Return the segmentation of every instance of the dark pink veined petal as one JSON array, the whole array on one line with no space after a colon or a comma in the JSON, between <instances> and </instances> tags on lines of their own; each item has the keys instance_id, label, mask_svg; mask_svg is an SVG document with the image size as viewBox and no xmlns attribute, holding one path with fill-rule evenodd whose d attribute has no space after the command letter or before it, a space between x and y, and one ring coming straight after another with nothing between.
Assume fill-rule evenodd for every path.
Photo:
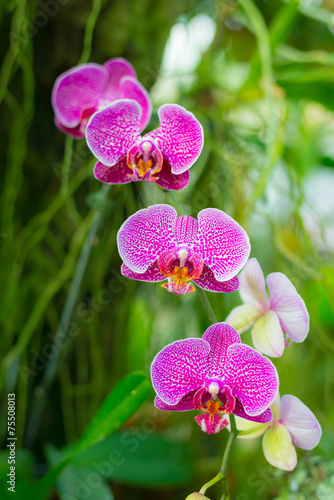
<instances>
[{"instance_id":1,"label":"dark pink veined petal","mask_svg":"<svg viewBox=\"0 0 334 500\"><path fill-rule=\"evenodd\" d=\"M63 126L72 128L78 125L81 120L82 114L86 109L97 108L108 76L104 67L97 64L90 63L78 66L67 71L58 77L54 85L52 92L52 103L57 119L61 122Z\"/></svg>"},{"instance_id":2,"label":"dark pink veined petal","mask_svg":"<svg viewBox=\"0 0 334 500\"><path fill-rule=\"evenodd\" d=\"M142 110L142 114L140 119L139 126L140 131L144 130L148 124L150 120L152 111L152 106L149 95L145 88L140 84L136 78L130 77L126 77L121 80L120 85L120 98L124 99L125 98L134 100L140 105Z\"/></svg>"},{"instance_id":3,"label":"dark pink veined petal","mask_svg":"<svg viewBox=\"0 0 334 500\"><path fill-rule=\"evenodd\" d=\"M107 79L106 84L103 91L103 97L105 101L113 101L121 98L121 80L125 77L129 77L136 78L136 73L132 65L126 60L122 58L112 58L104 63L104 67L107 71Z\"/></svg>"},{"instance_id":4,"label":"dark pink veined petal","mask_svg":"<svg viewBox=\"0 0 334 500\"><path fill-rule=\"evenodd\" d=\"M96 179L104 183L109 184L123 184L128 183L132 181L132 170L128 167L127 162L127 154L121 156L114 166L107 166L100 162L97 162L94 168L94 175Z\"/></svg>"},{"instance_id":5,"label":"dark pink veined petal","mask_svg":"<svg viewBox=\"0 0 334 500\"><path fill-rule=\"evenodd\" d=\"M251 416L255 416L265 411L273 401L277 392L279 383L276 369L270 360L261 355L259 352L247 345L239 344L235 344L228 347L227 360L224 372L226 377L224 383L230 387L234 396L238 398L242 404L246 413Z\"/></svg>"},{"instance_id":6,"label":"dark pink veined petal","mask_svg":"<svg viewBox=\"0 0 334 500\"><path fill-rule=\"evenodd\" d=\"M121 271L122 275L128 278L135 280L151 282L158 282L166 280L166 276L161 273L158 266L157 261L150 265L144 273L136 273L134 272L124 264L122 264Z\"/></svg>"},{"instance_id":7,"label":"dark pink veined petal","mask_svg":"<svg viewBox=\"0 0 334 500\"><path fill-rule=\"evenodd\" d=\"M85 137L85 135L81 130L81 126L80 124L75 127L72 128L63 126L59 120L55 116L54 122L58 129L67 134L70 135L76 139L81 139Z\"/></svg>"},{"instance_id":8,"label":"dark pink veined petal","mask_svg":"<svg viewBox=\"0 0 334 500\"><path fill-rule=\"evenodd\" d=\"M239 417L255 422L260 423L268 423L272 421L273 416L272 412L270 408L267 408L264 412L259 414L260 415L253 416L249 416L245 411L240 401L236 398L236 402L235 407L233 411L233 413Z\"/></svg>"},{"instance_id":9,"label":"dark pink veined petal","mask_svg":"<svg viewBox=\"0 0 334 500\"><path fill-rule=\"evenodd\" d=\"M169 190L179 190L183 189L188 186L190 178L189 171L183 173L178 175L172 173L170 165L167 159L164 157L161 171L157 174L158 178L155 183L164 189Z\"/></svg>"},{"instance_id":10,"label":"dark pink veined petal","mask_svg":"<svg viewBox=\"0 0 334 500\"><path fill-rule=\"evenodd\" d=\"M194 338L184 339L168 345L156 355L151 366L151 373L152 383L155 390L160 399L165 403L171 405L175 405L187 394L205 385L205 380L207 375L206 366L206 361L210 348L209 344L202 339Z\"/></svg>"},{"instance_id":11,"label":"dark pink veined petal","mask_svg":"<svg viewBox=\"0 0 334 500\"><path fill-rule=\"evenodd\" d=\"M114 165L118 160L120 156L126 153L135 143L140 141L139 124L141 113L141 108L138 103L132 100L123 99L115 102L109 106L94 114L89 121L86 130L86 139L89 147L96 158L104 164L108 166Z\"/></svg>"},{"instance_id":12,"label":"dark pink veined petal","mask_svg":"<svg viewBox=\"0 0 334 500\"><path fill-rule=\"evenodd\" d=\"M202 272L199 278L193 281L199 287L212 292L222 292L229 293L238 290L239 285L239 281L237 276L235 276L231 279L226 281L218 281L216 280L212 271L206 264L204 264Z\"/></svg>"},{"instance_id":13,"label":"dark pink veined petal","mask_svg":"<svg viewBox=\"0 0 334 500\"><path fill-rule=\"evenodd\" d=\"M217 209L211 208L200 211L198 215L199 229L198 237L194 245L194 250L202 256L204 263L210 267L218 281L226 281L234 277L246 263L250 252L250 245L248 236L244 229L233 219L225 213Z\"/></svg>"},{"instance_id":14,"label":"dark pink veined petal","mask_svg":"<svg viewBox=\"0 0 334 500\"><path fill-rule=\"evenodd\" d=\"M285 426L290 433L293 441L298 447L308 450L312 449L319 443L322 431L319 423L312 411L296 397L291 395L284 395L281 399L281 412L280 423Z\"/></svg>"},{"instance_id":15,"label":"dark pink veined petal","mask_svg":"<svg viewBox=\"0 0 334 500\"><path fill-rule=\"evenodd\" d=\"M173 232L174 225L177 215L176 210L171 206L162 204L158 204L145 209L141 209L127 219L120 228L117 235L118 249L121 257L125 264L133 271L139 273L145 272L150 265L155 261L163 251L173 251L176 246L176 241Z\"/></svg>"},{"instance_id":16,"label":"dark pink veined petal","mask_svg":"<svg viewBox=\"0 0 334 500\"><path fill-rule=\"evenodd\" d=\"M185 244L186 246L190 246L195 240L197 236L198 232L198 223L196 219L190 216L179 216L176 220L174 231L175 236L177 241L179 245Z\"/></svg>"},{"instance_id":17,"label":"dark pink veined petal","mask_svg":"<svg viewBox=\"0 0 334 500\"><path fill-rule=\"evenodd\" d=\"M154 403L155 407L161 410L170 411L189 411L194 409L193 401L194 395L196 391L192 391L186 395L175 405L169 405L163 402L159 397L160 396L156 396Z\"/></svg>"},{"instance_id":18,"label":"dark pink veined petal","mask_svg":"<svg viewBox=\"0 0 334 500\"><path fill-rule=\"evenodd\" d=\"M197 120L194 115L181 106L174 104L165 104L159 108L158 113L160 120L160 128L147 135L152 138L169 162L173 173L179 174L189 169L199 157L203 146L203 130L201 125Z\"/></svg>"},{"instance_id":19,"label":"dark pink veined petal","mask_svg":"<svg viewBox=\"0 0 334 500\"><path fill-rule=\"evenodd\" d=\"M267 283L270 294L270 307L278 315L281 326L284 332L295 342L302 342L307 336L309 329L309 315L304 302L289 279L283 273L275 272L277 273L272 273L267 276Z\"/></svg>"},{"instance_id":20,"label":"dark pink veined petal","mask_svg":"<svg viewBox=\"0 0 334 500\"><path fill-rule=\"evenodd\" d=\"M217 323L210 326L204 333L202 338L210 344L210 352L207 359L207 366L208 376L211 378L216 378L222 381L225 385L229 385L228 383L225 384L225 366L228 358L228 348L234 344L240 344L241 340L239 335L235 329L226 323Z\"/></svg>"}]
</instances>

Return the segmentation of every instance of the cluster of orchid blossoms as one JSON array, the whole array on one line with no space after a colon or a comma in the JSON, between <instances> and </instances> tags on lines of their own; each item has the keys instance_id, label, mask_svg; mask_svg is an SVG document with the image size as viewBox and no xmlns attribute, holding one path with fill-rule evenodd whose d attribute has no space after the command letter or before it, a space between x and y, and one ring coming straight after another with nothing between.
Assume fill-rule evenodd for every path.
<instances>
[{"instance_id":1,"label":"cluster of orchid blossoms","mask_svg":"<svg viewBox=\"0 0 334 500\"><path fill-rule=\"evenodd\" d=\"M179 216L173 206L159 204L137 211L124 222L117 234L118 250L123 262L121 270L123 275L130 279L157 283L176 296L196 291L195 286L211 292L228 293L238 290L243 304L233 309L224 322L211 325L201 338L188 338L174 342L157 354L151 366L152 383L156 393L155 406L162 410L184 411L193 410L200 412L194 419L204 433L213 434L229 426L229 415L235 414L241 437L255 437L263 434L263 450L266 458L273 466L292 471L297 461L295 446L309 450L318 444L322 430L314 414L295 396L285 394L280 400L278 375L273 362L264 356L280 357L291 342L303 342L309 330L309 316L303 300L287 277L281 273L270 273L265 280L259 264L255 258L249 259L250 247L248 235L238 223L225 213L215 208L208 208L199 212L197 217ZM139 181L154 183L167 190L182 190L189 184L189 170L198 158L203 146L203 128L193 114L177 104L165 104L158 109L160 127L141 136L150 119L152 108L148 93L138 81L133 67L123 58L108 60L104 65L82 64L62 74L55 83L52 96L56 125L63 132L77 139L85 137L88 145L97 160L94 170L95 179L108 184L120 184ZM242 343L239 335L251 328L254 348Z\"/></svg>"}]
</instances>

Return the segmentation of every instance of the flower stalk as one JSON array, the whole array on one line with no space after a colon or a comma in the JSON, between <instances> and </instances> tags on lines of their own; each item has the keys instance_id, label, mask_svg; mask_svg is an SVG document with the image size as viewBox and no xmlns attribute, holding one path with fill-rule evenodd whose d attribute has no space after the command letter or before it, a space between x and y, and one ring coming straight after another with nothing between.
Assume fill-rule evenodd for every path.
<instances>
[{"instance_id":1,"label":"flower stalk","mask_svg":"<svg viewBox=\"0 0 334 500\"><path fill-rule=\"evenodd\" d=\"M208 482L203 485L199 492L205 494L208 488L209 488L220 481L224 482L223 483L224 489L223 497L222 495L221 500L227 500L230 498L226 476L226 473L229 456L232 448L233 443L237 436L239 432L236 426L235 416L232 414L229 415L230 421L230 425L231 429L227 443L225 449L220 471L217 475Z\"/></svg>"}]
</instances>

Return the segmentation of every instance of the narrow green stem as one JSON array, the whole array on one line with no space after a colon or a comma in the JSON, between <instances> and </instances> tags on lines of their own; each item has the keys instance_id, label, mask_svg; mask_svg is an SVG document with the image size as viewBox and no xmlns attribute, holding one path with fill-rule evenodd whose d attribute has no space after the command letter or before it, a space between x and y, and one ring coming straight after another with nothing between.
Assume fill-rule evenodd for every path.
<instances>
[{"instance_id":1,"label":"narrow green stem","mask_svg":"<svg viewBox=\"0 0 334 500\"><path fill-rule=\"evenodd\" d=\"M200 493L204 495L207 489L223 479L224 478L223 474L219 473L215 476L215 477L208 482L203 485L199 492Z\"/></svg>"},{"instance_id":2,"label":"narrow green stem","mask_svg":"<svg viewBox=\"0 0 334 500\"><path fill-rule=\"evenodd\" d=\"M83 49L81 57L78 64L87 63L91 55L92 41L95 25L100 12L101 6L101 0L92 0L92 8L86 24L85 32L84 36Z\"/></svg>"},{"instance_id":3,"label":"narrow green stem","mask_svg":"<svg viewBox=\"0 0 334 500\"><path fill-rule=\"evenodd\" d=\"M218 482L223 480L224 489L224 493L221 500L226 500L230 499L226 477L226 473L228 461L232 446L234 441L238 434L238 430L237 429L234 415L233 413L229 415L230 423L230 432L228 440L225 449L221 466L219 473L212 479L208 482L203 485L199 492L205 494L206 490Z\"/></svg>"},{"instance_id":4,"label":"narrow green stem","mask_svg":"<svg viewBox=\"0 0 334 500\"><path fill-rule=\"evenodd\" d=\"M80 256L78 260L76 269L60 320L58 330L54 338L54 356L48 360L41 383L36 387L33 398L31 415L27 427L25 443L26 447L31 447L34 443L45 407L47 399L47 392L56 375L59 364L59 358L64 346L64 343L67 338L67 333L69 325L77 299L81 284L93 245L94 240L100 224L102 216L102 212L97 212L92 220L91 225L86 237ZM110 186L104 184L101 189L101 194L106 198Z\"/></svg>"},{"instance_id":5,"label":"narrow green stem","mask_svg":"<svg viewBox=\"0 0 334 500\"><path fill-rule=\"evenodd\" d=\"M229 416L230 424L230 428L231 428L228 441L225 450L222 463L221 466L220 473L222 473L225 477L226 473L227 465L232 445L234 441L238 434L238 431L236 425L235 417L233 413L232 412Z\"/></svg>"},{"instance_id":6,"label":"narrow green stem","mask_svg":"<svg viewBox=\"0 0 334 500\"><path fill-rule=\"evenodd\" d=\"M70 136L66 136L65 140L64 157L62 167L61 176L61 187L60 191L63 197L67 196L69 184L69 175L71 167L73 153L73 149L74 139Z\"/></svg>"},{"instance_id":7,"label":"narrow green stem","mask_svg":"<svg viewBox=\"0 0 334 500\"><path fill-rule=\"evenodd\" d=\"M201 302L209 320L212 324L217 323L218 321L210 303L205 291L201 288L197 286L196 289Z\"/></svg>"}]
</instances>

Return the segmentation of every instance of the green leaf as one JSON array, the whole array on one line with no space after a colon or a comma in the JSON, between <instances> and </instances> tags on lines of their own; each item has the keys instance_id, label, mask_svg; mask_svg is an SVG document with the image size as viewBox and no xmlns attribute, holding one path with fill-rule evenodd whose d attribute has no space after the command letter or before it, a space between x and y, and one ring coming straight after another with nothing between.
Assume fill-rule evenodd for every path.
<instances>
[{"instance_id":1,"label":"green leaf","mask_svg":"<svg viewBox=\"0 0 334 500\"><path fill-rule=\"evenodd\" d=\"M148 395L150 389L150 385L144 372L133 372L121 380L114 388L106 398L82 436L79 440L73 451L75 454L92 446L117 430L141 405Z\"/></svg>"},{"instance_id":2,"label":"green leaf","mask_svg":"<svg viewBox=\"0 0 334 500\"><path fill-rule=\"evenodd\" d=\"M113 389L106 398L82 436L79 440L69 451L67 456L53 468L49 470L30 492L27 496L27 500L46 500L51 487L54 485L63 469L73 460L76 455L104 439L119 428L140 406L147 396L150 390L150 385L144 372L134 372L122 379Z\"/></svg>"},{"instance_id":3,"label":"green leaf","mask_svg":"<svg viewBox=\"0 0 334 500\"><path fill-rule=\"evenodd\" d=\"M102 442L77 456L73 462L76 467L90 471L95 470L114 481L133 486L148 487L178 487L190 483L193 477L192 461L190 456L189 449L184 443L177 439L168 439L157 433L152 433L153 422L147 431L144 426L137 429L127 429L114 434Z\"/></svg>"},{"instance_id":4,"label":"green leaf","mask_svg":"<svg viewBox=\"0 0 334 500\"><path fill-rule=\"evenodd\" d=\"M80 467L70 464L63 471L57 481L57 489L62 500L115 500L111 490L104 477L100 472L92 468L88 471ZM56 466L63 458L63 454L52 445L48 445L46 449L47 458L50 466Z\"/></svg>"}]
</instances>

